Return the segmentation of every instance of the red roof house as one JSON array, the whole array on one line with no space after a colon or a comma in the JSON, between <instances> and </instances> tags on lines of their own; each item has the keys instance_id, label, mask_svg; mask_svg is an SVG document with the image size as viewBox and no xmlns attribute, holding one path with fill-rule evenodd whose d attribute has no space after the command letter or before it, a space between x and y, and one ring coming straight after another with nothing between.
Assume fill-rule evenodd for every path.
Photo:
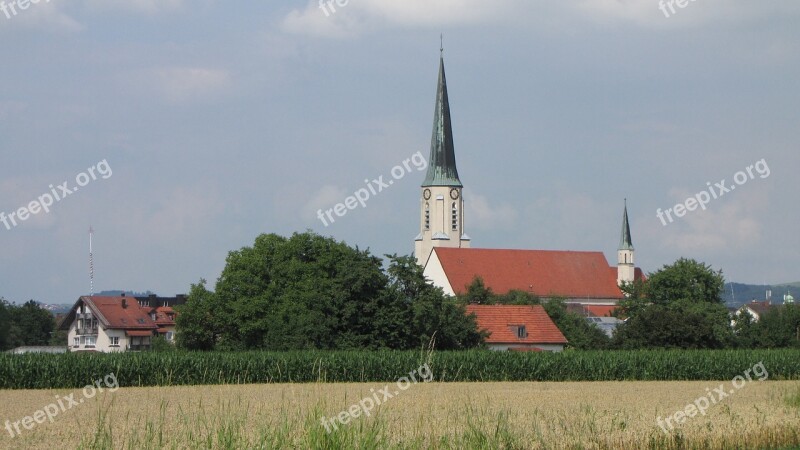
<instances>
[{"instance_id":1,"label":"red roof house","mask_svg":"<svg viewBox=\"0 0 800 450\"><path fill-rule=\"evenodd\" d=\"M561 351L568 341L547 314L541 305L524 306L510 305L482 305L472 304L465 307L468 314L474 313L479 330L484 330L490 333L486 341L489 347L494 350Z\"/></svg>"},{"instance_id":2,"label":"red roof house","mask_svg":"<svg viewBox=\"0 0 800 450\"><path fill-rule=\"evenodd\" d=\"M81 296L60 323L59 328L68 332L68 343L71 351L86 351L109 352L149 349L151 342L151 338L157 334L160 328L168 326L165 320L158 321L157 315L151 315L151 307L142 306L134 297L128 297L123 294L119 296Z\"/></svg>"}]
</instances>

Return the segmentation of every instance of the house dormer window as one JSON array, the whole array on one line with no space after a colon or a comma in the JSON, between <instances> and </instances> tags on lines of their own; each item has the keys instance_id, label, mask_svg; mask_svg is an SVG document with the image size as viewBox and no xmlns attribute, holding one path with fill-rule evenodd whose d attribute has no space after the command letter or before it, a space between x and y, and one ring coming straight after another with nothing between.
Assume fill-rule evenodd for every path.
<instances>
[{"instance_id":1,"label":"house dormer window","mask_svg":"<svg viewBox=\"0 0 800 450\"><path fill-rule=\"evenodd\" d=\"M517 337L521 339L527 337L527 334L525 325L520 325L518 326L517 327Z\"/></svg>"}]
</instances>

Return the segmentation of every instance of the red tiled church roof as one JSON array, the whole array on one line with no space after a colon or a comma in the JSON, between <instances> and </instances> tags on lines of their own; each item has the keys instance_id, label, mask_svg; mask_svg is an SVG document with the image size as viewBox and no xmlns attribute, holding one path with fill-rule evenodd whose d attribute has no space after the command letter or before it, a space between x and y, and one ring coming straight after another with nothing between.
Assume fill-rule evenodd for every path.
<instances>
[{"instance_id":1,"label":"red tiled church roof","mask_svg":"<svg viewBox=\"0 0 800 450\"><path fill-rule=\"evenodd\" d=\"M560 295L571 298L596 298L621 299L623 295L617 285L617 269L609 265L602 252L529 250L445 248L438 247L434 249L452 288L458 294L463 293L476 276L481 276L486 286L498 294L504 294L511 290L519 290L533 293L540 296ZM641 269L636 269L637 278L641 277Z\"/></svg>"},{"instance_id":2,"label":"red tiled church roof","mask_svg":"<svg viewBox=\"0 0 800 450\"><path fill-rule=\"evenodd\" d=\"M486 330L491 333L485 342L493 344L566 344L567 340L550 318L541 305L526 306L506 305L479 305L471 304L466 307L467 314L475 313L478 329ZM520 325L525 325L527 336L523 338L519 338L515 328Z\"/></svg>"}]
</instances>

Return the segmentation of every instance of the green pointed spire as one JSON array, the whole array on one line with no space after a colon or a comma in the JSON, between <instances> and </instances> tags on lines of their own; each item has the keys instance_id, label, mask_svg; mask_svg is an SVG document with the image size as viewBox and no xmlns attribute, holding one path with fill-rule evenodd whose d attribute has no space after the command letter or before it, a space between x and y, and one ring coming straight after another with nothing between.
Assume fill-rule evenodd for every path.
<instances>
[{"instance_id":1,"label":"green pointed spire","mask_svg":"<svg viewBox=\"0 0 800 450\"><path fill-rule=\"evenodd\" d=\"M625 204L623 216L623 220L619 250L633 250L634 248L632 242L629 223L627 209L627 200L625 200Z\"/></svg>"},{"instance_id":2,"label":"green pointed spire","mask_svg":"<svg viewBox=\"0 0 800 450\"><path fill-rule=\"evenodd\" d=\"M428 170L422 186L443 186L464 187L459 179L456 167L452 128L443 57L440 54L440 63L433 128Z\"/></svg>"}]
</instances>

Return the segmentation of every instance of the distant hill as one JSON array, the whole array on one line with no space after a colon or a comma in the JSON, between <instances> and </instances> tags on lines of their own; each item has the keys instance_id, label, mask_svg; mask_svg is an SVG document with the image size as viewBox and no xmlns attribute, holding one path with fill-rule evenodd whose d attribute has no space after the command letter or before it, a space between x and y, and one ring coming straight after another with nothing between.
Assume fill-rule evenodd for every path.
<instances>
[{"instance_id":1,"label":"distant hill","mask_svg":"<svg viewBox=\"0 0 800 450\"><path fill-rule=\"evenodd\" d=\"M788 291L797 298L800 293L800 282L775 285L754 285L731 282L725 284L725 288L722 297L726 304L737 307L752 300L762 301L766 300L767 291L771 291L771 301L774 303L783 303L783 297Z\"/></svg>"}]
</instances>

